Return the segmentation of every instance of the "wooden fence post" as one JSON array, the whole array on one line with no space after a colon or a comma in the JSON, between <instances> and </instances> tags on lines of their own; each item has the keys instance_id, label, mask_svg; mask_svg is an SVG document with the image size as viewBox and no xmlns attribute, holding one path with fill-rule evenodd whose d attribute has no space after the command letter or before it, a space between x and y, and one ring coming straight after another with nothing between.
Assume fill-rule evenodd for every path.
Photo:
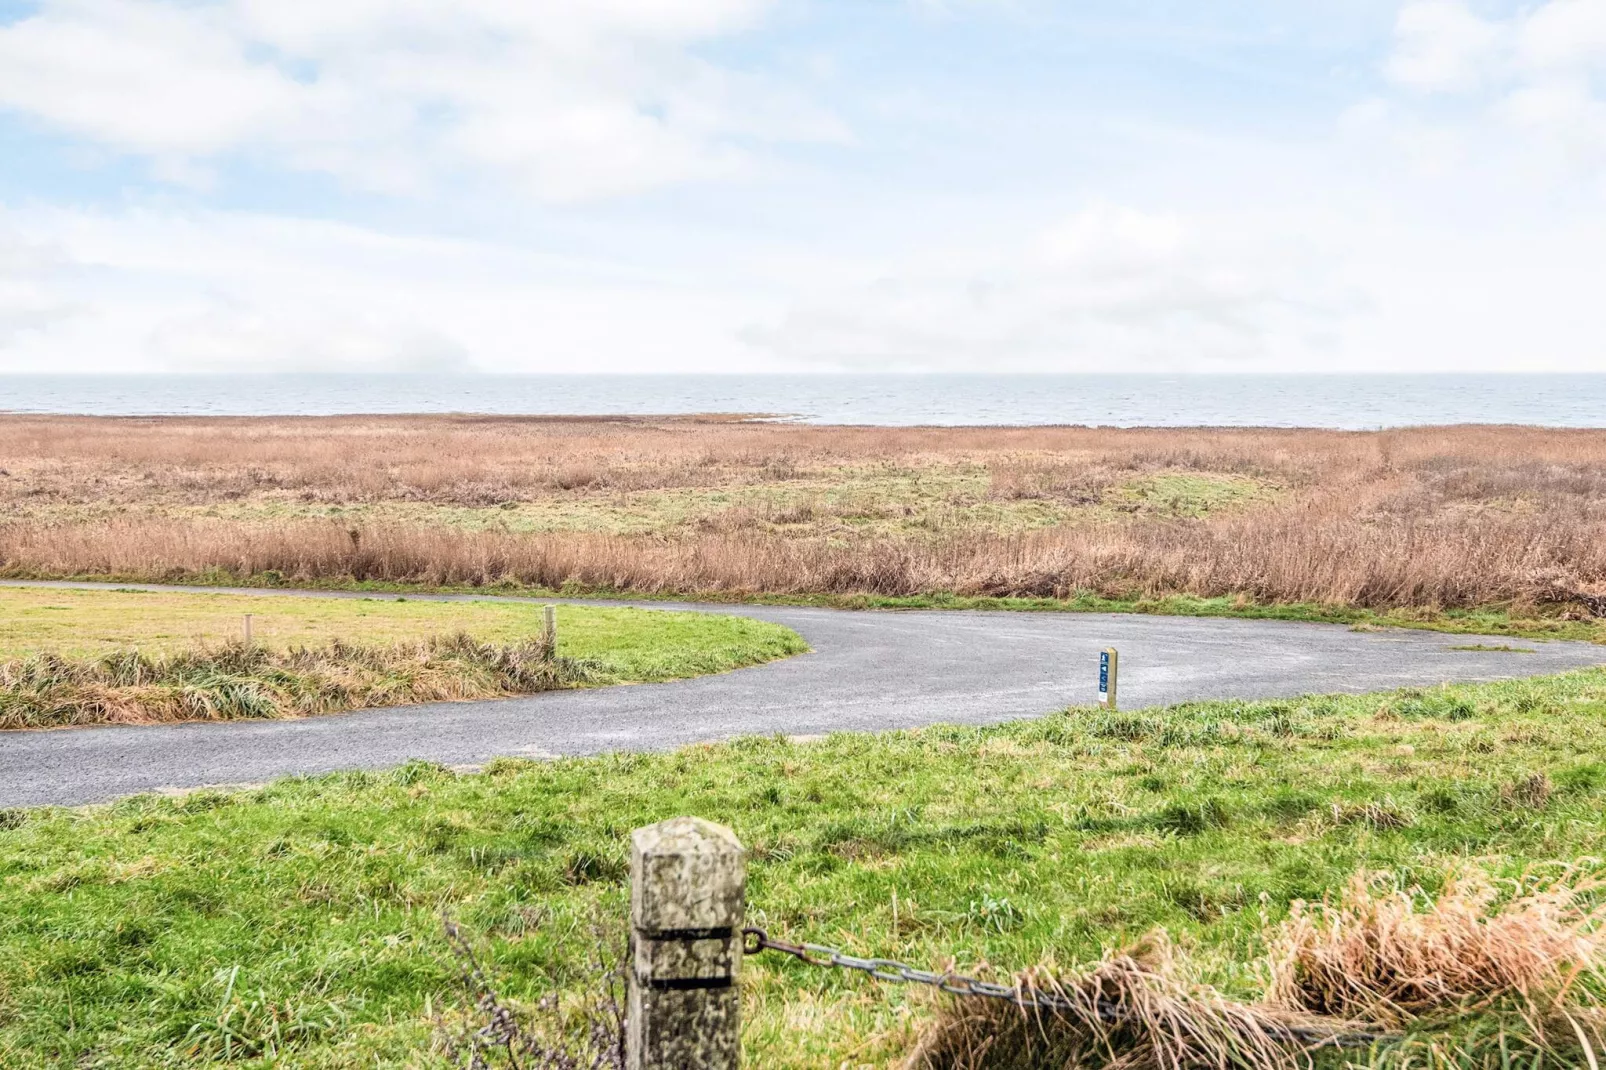
<instances>
[{"instance_id":1,"label":"wooden fence post","mask_svg":"<svg viewBox=\"0 0 1606 1070\"><path fill-rule=\"evenodd\" d=\"M745 850L730 829L698 818L680 817L635 830L632 835L630 965L628 981L626 1070L736 1070L740 1065L740 973L745 895Z\"/></svg>"},{"instance_id":2,"label":"wooden fence post","mask_svg":"<svg viewBox=\"0 0 1606 1070\"><path fill-rule=\"evenodd\" d=\"M1117 649L1112 647L1103 651L1100 656L1099 689L1098 699L1101 706L1112 712L1117 710L1118 674L1119 658Z\"/></svg>"},{"instance_id":3,"label":"wooden fence post","mask_svg":"<svg viewBox=\"0 0 1606 1070\"><path fill-rule=\"evenodd\" d=\"M544 608L543 646L546 651L546 657L555 659L557 648L557 632L555 606L547 604Z\"/></svg>"}]
</instances>

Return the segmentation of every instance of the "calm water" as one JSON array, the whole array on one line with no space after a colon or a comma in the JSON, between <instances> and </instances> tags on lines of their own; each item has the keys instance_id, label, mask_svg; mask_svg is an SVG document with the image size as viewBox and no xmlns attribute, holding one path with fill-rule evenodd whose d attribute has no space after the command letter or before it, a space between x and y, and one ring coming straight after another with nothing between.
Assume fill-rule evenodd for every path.
<instances>
[{"instance_id":1,"label":"calm water","mask_svg":"<svg viewBox=\"0 0 1606 1070\"><path fill-rule=\"evenodd\" d=\"M774 414L812 422L899 425L934 424L1238 425L1355 428L1454 423L1512 423L1606 428L1606 374L1585 375L1268 376L1030 375L901 375L421 376L405 375L89 376L0 376L0 411L118 414L236 415L458 412L509 414L673 414L713 412Z\"/></svg>"}]
</instances>

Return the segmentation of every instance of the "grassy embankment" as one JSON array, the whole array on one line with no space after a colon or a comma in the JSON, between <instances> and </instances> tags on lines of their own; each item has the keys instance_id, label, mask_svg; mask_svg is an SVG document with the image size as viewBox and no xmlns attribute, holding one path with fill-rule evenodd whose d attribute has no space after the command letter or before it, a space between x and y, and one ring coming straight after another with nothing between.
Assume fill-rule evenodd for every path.
<instances>
[{"instance_id":1,"label":"grassy embankment","mask_svg":"<svg viewBox=\"0 0 1606 1070\"><path fill-rule=\"evenodd\" d=\"M1248 614L1454 626L1466 614L1480 618L1472 630L1599 637L1588 603L1606 589L1606 432L1470 427L1359 433L1266 430L1025 428L913 429L813 427L688 420L552 420L474 417L112 420L0 417L0 574L299 585L513 589L817 601L854 605L983 605Z\"/></svg>"},{"instance_id":2,"label":"grassy embankment","mask_svg":"<svg viewBox=\"0 0 1606 1070\"><path fill-rule=\"evenodd\" d=\"M290 716L413 702L488 697L566 687L669 680L733 669L802 652L807 647L795 633L776 625L738 617L592 606L559 606L556 658L541 645L542 607L528 604L260 597L222 595L0 588L0 729L78 724ZM243 615L252 614L253 645L242 644Z\"/></svg>"},{"instance_id":3,"label":"grassy embankment","mask_svg":"<svg viewBox=\"0 0 1606 1070\"><path fill-rule=\"evenodd\" d=\"M626 837L631 827L687 812L729 823L751 848L750 917L777 934L920 963L1075 966L1163 925L1199 979L1245 999L1262 991L1268 935L1295 901L1339 892L1360 871L1386 871L1395 884L1438 892L1450 870L1475 864L1500 879L1549 877L1576 861L1575 883L1598 877L1606 848L1606 672L1589 671L1548 679L1385 695L1251 703L1215 702L1108 716L1087 710L995 728L942 727L878 736L844 734L809 743L767 737L660 754L537 763L501 760L475 776L425 766L288 781L249 791L131 799L106 808L0 814L0 1064L44 1067L213 1065L321 1067L434 1065L431 1015L463 1008L439 928L443 910L476 931L501 989L518 1002L587 981L594 919L624 915ZM764 957L747 963L745 1042L752 1066L891 1066L933 1016L935 1004L918 993ZM1533 1064L1521 1020L1485 1009L1463 1020L1455 1036L1500 1067L1498 1044L1522 1067L1581 1065L1576 1054ZM1599 993L1588 978L1573 993L1586 1004ZM1401 1065L1399 1050L1375 1056L1375 1065Z\"/></svg>"}]
</instances>

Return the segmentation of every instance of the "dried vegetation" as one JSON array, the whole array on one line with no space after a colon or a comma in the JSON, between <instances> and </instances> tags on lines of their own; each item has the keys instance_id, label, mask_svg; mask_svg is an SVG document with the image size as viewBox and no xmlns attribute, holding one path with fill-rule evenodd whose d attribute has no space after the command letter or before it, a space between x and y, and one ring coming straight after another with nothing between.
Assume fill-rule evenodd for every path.
<instances>
[{"instance_id":1,"label":"dried vegetation","mask_svg":"<svg viewBox=\"0 0 1606 1070\"><path fill-rule=\"evenodd\" d=\"M1134 952L1110 955L1092 969L1072 976L1038 969L1016 981L1026 994L1049 992L1067 1007L1060 1011L1025 1010L1005 1002L976 1006L977 1000L946 1004L909 1060L910 1070L1035 1070L1039 1068L1106 1067L1128 1070L1291 1070L1298 1067L1595 1067L1606 1050L1606 1009L1602 1003L1603 940L1596 884L1555 879L1501 891L1485 873L1468 868L1452 875L1436 897L1361 874L1335 902L1293 905L1291 916L1267 933L1266 991L1256 1003L1232 1002L1213 989L1186 980L1187 969L1159 933Z\"/></svg>"},{"instance_id":2,"label":"dried vegetation","mask_svg":"<svg viewBox=\"0 0 1606 1070\"><path fill-rule=\"evenodd\" d=\"M237 642L156 656L129 649L91 659L69 660L47 652L0 664L0 730L85 725L292 717L370 707L530 693L583 684L593 675L584 663L556 656L540 639L508 644L484 643L462 633L384 646L363 646L336 640L322 646L282 650Z\"/></svg>"},{"instance_id":3,"label":"dried vegetation","mask_svg":"<svg viewBox=\"0 0 1606 1070\"><path fill-rule=\"evenodd\" d=\"M99 575L163 579L205 574L301 581L527 585L654 592L917 595L1162 597L1173 594L1389 608L1552 605L1579 616L1606 613L1606 432L1471 426L1364 433L1295 430L1018 428L916 429L810 427L711 420L573 420L454 417L227 419L105 419L17 416L0 418L0 570L13 575Z\"/></svg>"},{"instance_id":4,"label":"dried vegetation","mask_svg":"<svg viewBox=\"0 0 1606 1070\"><path fill-rule=\"evenodd\" d=\"M1116 1067L1134 1070L1181 1070L1204 1067L1238 1070L1294 1070L1309 1063L1304 1052L1319 1044L1331 1044L1355 1025L1228 1000L1210 988L1185 981L1164 939L1153 938L1140 948L1108 956L1096 966L1074 977L1033 970L1016 980L1025 998L1052 997L1063 1009L1026 1009L1007 1002L964 1001L947 1005L923 1034L907 1065L908 1070L1056 1070L1087 1067Z\"/></svg>"}]
</instances>

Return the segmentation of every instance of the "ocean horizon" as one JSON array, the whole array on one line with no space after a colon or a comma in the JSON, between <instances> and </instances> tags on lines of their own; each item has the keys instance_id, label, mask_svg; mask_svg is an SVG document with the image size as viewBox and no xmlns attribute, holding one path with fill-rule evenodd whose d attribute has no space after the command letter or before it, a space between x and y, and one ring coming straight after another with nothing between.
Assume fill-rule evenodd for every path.
<instances>
[{"instance_id":1,"label":"ocean horizon","mask_svg":"<svg viewBox=\"0 0 1606 1070\"><path fill-rule=\"evenodd\" d=\"M1606 427L1606 373L1498 374L736 374L459 375L258 373L254 374L0 375L0 412L151 416L269 416L431 413L552 416L742 414L812 423L904 426L927 425L1255 426L1360 429L1453 424L1522 424L1552 427Z\"/></svg>"}]
</instances>

